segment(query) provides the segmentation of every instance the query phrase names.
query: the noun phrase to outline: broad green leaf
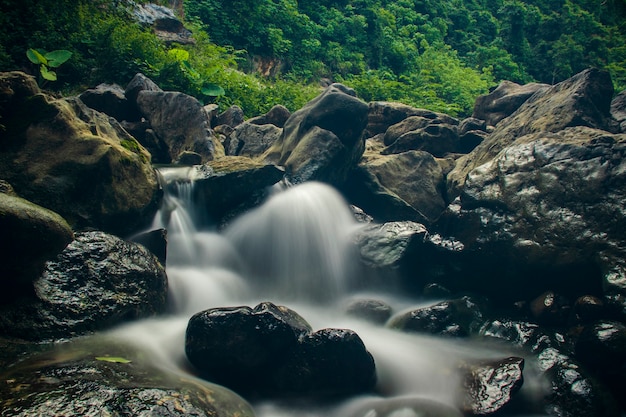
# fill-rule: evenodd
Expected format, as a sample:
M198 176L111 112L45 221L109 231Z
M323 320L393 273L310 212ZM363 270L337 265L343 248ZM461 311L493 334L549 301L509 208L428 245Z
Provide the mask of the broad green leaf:
M180 62L188 60L190 56L189 52L183 49L177 48L173 48L168 51L168 55L176 60Z
M215 97L224 95L225 94L225 90L220 86L216 84L207 84L203 86L201 90L202 94Z
M101 361L116 363L120 363L127 364L125 363L130 363L133 361L120 357L100 356L102 357L95 357L96 360Z
M48 70L48 69L45 65L41 65L40 70L42 77L46 80L52 81L56 81L57 80L57 76L55 72L53 71Z
M36 64L40 64L47 65L47 60L41 53L36 50L31 48L27 50L26 54L28 58L32 63Z
M181 64L184 68L192 77L197 79L200 78L200 74L193 68L189 62L185 60L186 61L181 61Z
M59 66L68 60L72 56L72 52L65 50L56 50L45 54L45 57L48 61L48 66L55 68Z

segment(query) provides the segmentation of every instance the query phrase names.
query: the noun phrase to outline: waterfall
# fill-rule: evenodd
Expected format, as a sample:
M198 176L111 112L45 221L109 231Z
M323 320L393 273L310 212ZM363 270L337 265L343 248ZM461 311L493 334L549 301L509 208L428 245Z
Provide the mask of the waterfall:
M395 331L350 317L343 312L343 302L354 296L359 288L360 273L352 237L358 226L347 203L337 191L328 185L312 182L275 191L265 203L234 220L224 231L218 231L201 221L200 209L192 197L197 175L193 169L169 168L160 172L167 184L163 207L155 219L153 227L165 227L168 231L168 253L167 268L172 306L172 316L130 324L113 332L115 336L131 340L141 339L141 347L150 349L164 368L185 373L184 334L188 319L195 313L209 308L244 305L254 306L261 301L269 301L292 308L305 318L315 330L328 327L352 329L359 335L375 360L378 375L377 396L358 397L332 407L294 405L271 401L254 404L257 417L323 417L372 417L385 415L375 411L397 404L408 404L406 408L389 415L416 416L409 405L418 403L422 409L449 409L455 411L459 401L458 361L472 358L501 358L506 355L501 349L457 339L453 340ZM407 307L406 297L386 293L385 300L396 310ZM413 306L428 304L425 300L413 300Z

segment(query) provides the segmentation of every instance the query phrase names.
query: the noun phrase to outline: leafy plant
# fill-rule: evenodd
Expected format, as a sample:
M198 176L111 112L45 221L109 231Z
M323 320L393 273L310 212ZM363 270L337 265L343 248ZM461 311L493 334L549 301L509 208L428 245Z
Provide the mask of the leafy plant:
M30 48L25 52L28 58L34 65L39 65L39 69L42 79L48 81L57 81L57 73L49 68L57 68L70 59L72 52L65 50L56 50L49 52L45 52Z

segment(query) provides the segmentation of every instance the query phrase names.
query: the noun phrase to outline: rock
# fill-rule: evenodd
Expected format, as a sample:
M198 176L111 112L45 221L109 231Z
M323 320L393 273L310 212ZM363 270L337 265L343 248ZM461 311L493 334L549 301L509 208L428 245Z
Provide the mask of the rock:
M339 417L417 417L462 417L463 413L459 410L451 405L418 395L414 396L404 396L385 398L366 397L362 398L357 401L352 401L340 408L338 413L332 416Z
M176 165L182 165L189 166L198 165L202 164L202 155L192 151L182 151L179 155L177 160L175 162Z
M463 380L465 395L463 406L463 411L471 415L491 415L506 407L523 385L523 378L524 358L510 357L505 359L473 364L465 364L461 366L461 370L464 375Z
M267 195L268 188L280 181L284 175L284 171L273 165L266 165L245 157L239 157L229 156L212 161L203 167L191 168L202 170L195 179L194 200L198 201L214 224L221 224L231 219L236 215L260 204Z
M37 300L18 301L13 305L5 306L0 317L0 333L30 340L37 340L65 338L111 327L129 320L142 318L164 312L166 306L167 278L164 269L155 256L142 246L128 242L102 232L85 232L76 234L76 239L65 248L54 261L49 261L42 276L34 282Z
M603 300L595 296L589 295L585 295L580 297L575 301L573 309L577 321L583 323L587 323L601 319L610 317L610 313Z
M169 44L173 43L182 44L191 44L196 43L192 37L192 32L184 27L183 23L176 17L172 9L152 3L146 4L136 4L133 13L135 19L141 24L152 27L158 38Z
M366 349L362 341L354 331L345 329L324 329L308 334L299 339L297 347L273 375L277 392L281 395L286 395L314 397L329 397L346 396L363 393L372 390L376 383L376 377L374 359Z
M472 151L486 139L489 135L488 133L480 130L472 130L464 133L459 137L458 144L458 152L464 154L470 153Z
M571 312L571 307L566 298L552 291L546 291L531 301L530 306L530 310L533 317L538 323L544 325L561 326L566 324Z
M128 100L136 105L138 96L140 92L144 91L159 92L163 92L163 90L155 83L152 80L141 73L137 73L126 86L124 94Z
M271 124L279 128L283 128L285 123L291 115L291 112L285 107L281 105L275 105L264 115L255 117L248 120L249 123L259 125Z
M137 103L142 114L150 123L156 134L168 147L171 160L177 160L182 152L189 151L195 152L201 155L203 162L213 160L216 155L216 147L211 133L208 119L201 103L193 97L180 92L166 92L140 91L137 98Z
M227 155L238 156L244 156L254 158L263 154L273 143L277 141L282 133L281 129L272 124L267 124L259 125L248 122L244 122L235 128L233 132L227 137L224 144Z
M217 116L217 118L215 122L216 126L225 125L235 128L239 125L244 122L244 115L243 111L239 106L233 105L223 112Z
M349 303L346 307L346 314L377 324L383 324L391 317L392 309L390 305L380 300L364 299L357 299Z
M480 119L473 117L468 118L464 119L460 122L458 128L460 136L471 131L478 131L487 132L487 124L485 120Z
M264 160L285 167L287 179L293 183L315 180L337 184L342 183L361 157L364 150L363 132L367 118L368 105L355 97L355 92L340 84L333 84L299 110L292 114L285 124L282 135L268 150L263 156Z
M109 84L103 83L92 89L88 89L79 95L80 100L92 109L102 112L114 118L119 121L139 121L141 117L134 103L130 102L125 95L125 90L117 84Z
M623 387L626 382L626 377L623 371L626 366L626 325L619 322L602 320L585 326L576 342L575 349L575 355L578 360L598 375L603 381L608 382L616 391L619 387Z
M75 229L91 227L115 233L126 234L145 226L153 218L160 197L156 174L150 163L150 154L112 118L88 108L77 98L58 99L42 94L37 94L27 99L14 102L9 113L2 115L2 120L9 120L3 144L0 148L0 177L11 183L18 194L29 201L57 212ZM20 85L27 82L29 76L14 79L14 84Z
M409 116L398 123L389 127L386 131L384 137L384 143L387 147L380 153L387 154L394 154L408 151L409 150L422 150L430 153L435 156L440 157L447 153L456 152L459 146L458 121L453 119L452 124L447 123L451 118L447 116L439 116L435 114L435 118L431 118L422 116Z
M391 102L369 102L368 119L366 129L366 133L368 138L387 131L388 128L411 116L417 116L432 120L438 119L443 123L454 125L458 125L458 121L450 116L428 110L415 108L401 103Z
M611 103L610 111L612 116L618 123L620 128L620 132L626 133L626 89L615 96Z
M44 269L45 262L52 259L68 245L73 239L73 231L62 217L51 211L16 196L0 193L0 229L2 233L0 240L0 274L3 278L3 289L0 300L10 300L23 293L32 294L32 282L41 275Z
M238 395L223 387L164 370L151 356L126 343L101 336L50 345L43 353L32 354L9 367L1 367L0 376L5 383L0 386L0 399L4 416L22 417L35 416L45 417L79 415L86 416L119 416L123 415L173 417L203 417L226 416L254 417L254 412L250 405Z
M387 326L391 328L403 331L410 332L426 333L436 335L458 337L466 337L477 332L479 328L483 323L483 316L482 307L472 298L466 296L455 300L441 302L428 307L417 308L408 312L398 314L390 319Z
M391 155L377 155L368 153L356 169L351 174L346 183L342 188L350 202L360 207L379 222L409 220L423 223L427 225L434 223L445 210L446 204L444 197L444 179L441 167L430 153L422 151L411 150L403 153Z
M626 289L622 249L626 241L626 219L621 206L626 194L626 164L624 160L626 136L586 127L572 127L553 133L541 132L520 137L491 160L469 173L459 200L450 206L441 218L441 232L462 242L467 253L472 253L472 270L481 269L497 279L483 282L484 286L474 289L481 292L485 290L501 299L514 297L528 299L547 290L553 290L573 299L585 294L599 294L603 285L605 293L624 294ZM473 281L466 276L462 280L468 283Z
M501 121L512 114L537 91L543 91L551 87L547 84L532 83L521 85L505 80L500 83L497 88L488 94L477 98L474 107L472 118L484 120L488 125L495 126Z
M122 121L120 125L138 141L149 153L153 164L169 164L172 162L168 147L168 145L155 134L154 130L150 128L149 122L144 119L144 120L137 122Z
M461 191L467 176L473 169L492 160L498 153L524 136L541 132L554 133L570 127L581 126L610 131L616 130L609 111L613 88L610 76L607 72L591 69L582 72L554 86L538 90L527 100L503 123L499 124L492 134L469 154L459 159L456 167L448 176L448 191L451 199ZM485 118L478 115L473 115L478 118Z
M1 180L0 181L0 193L5 194L9 196L18 197L13 188L7 181Z
M132 236L129 240L142 245L157 257L162 266L166 267L167 249L167 229L157 229Z

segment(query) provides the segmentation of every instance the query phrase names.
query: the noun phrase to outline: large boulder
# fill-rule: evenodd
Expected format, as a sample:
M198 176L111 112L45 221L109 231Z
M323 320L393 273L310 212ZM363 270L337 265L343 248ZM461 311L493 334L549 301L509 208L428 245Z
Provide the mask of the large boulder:
M244 156L253 158L261 155L271 146L277 141L282 133L282 129L272 124L256 124L249 122L244 122L236 127L230 135L225 139L224 144L225 150L227 155L238 156Z
M80 94L79 97L87 106L93 109L104 113L114 118L119 121L139 121L141 117L134 103L127 99L124 89L116 84L109 84L103 83L91 89L89 89Z
M139 244L128 242L102 232L82 232L52 261L47 262L43 275L33 283L37 299L18 300L13 304L3 306L0 316L0 333L30 340L38 340L64 338L107 328L130 320L151 316L165 311L167 296L167 278L164 268L153 254Z
M59 213L75 229L90 227L122 234L129 233L145 226L156 212L160 195L156 174L150 163L150 154L112 118L88 108L77 98L57 99L35 91L33 78L22 73L3 74L4 95L0 101L8 104L3 107L2 120L7 130L0 145L0 177L12 184L17 194L30 201Z
M358 336L350 330L338 329L325 329L312 333L310 325L295 312L287 308L266 302L253 307L240 307L212 309L195 314L189 321L186 333L185 349L188 359L204 376L230 387L250 393L282 397L327 396L347 395L366 391L373 388L376 379L373 359Z
M442 123L457 125L459 121L448 115L434 112L429 110L417 108L402 103L392 102L382 102L378 101L369 103L368 118L366 129L366 133L367 137L372 137L378 134L385 133L390 127L399 123L405 119L412 116L416 116L434 121L438 120Z
M0 274L3 278L3 289L0 300L9 299L32 288L32 282L43 272L45 262L53 258L67 246L73 239L73 231L62 217L51 211L18 197L0 193L0 229L2 233L0 240Z
M151 3L146 4L136 4L133 13L135 19L141 24L152 28L159 39L169 44L173 43L180 44L192 44L196 42L192 37L192 33L189 29L185 28L183 22L177 18L173 10L167 7Z
M384 136L384 143L387 147L381 152L384 154L395 154L405 152L411 150L422 150L428 152L437 157L443 157L445 154L459 152L459 143L458 120L450 121L451 117L437 117L433 119L420 116L410 116L402 121L388 128Z
M0 377L7 382L0 387L0 400L3 416L21 417L36 416L46 417L63 416L119 416L123 415L173 417L216 417L253 417L254 413L251 406L242 398L226 388L165 370L152 356L126 342L106 336L95 336L49 346L16 345L21 359L1 368ZM0 339L1 349L12 348L11 342L5 343ZM41 353L25 354L29 350L46 350Z
M615 122L609 113L613 88L609 72L591 69L582 72L554 86L538 90L504 121L498 124L494 132L470 153L460 158L455 167L448 175L448 190L451 197L458 195L470 171L494 158L498 153L525 135L542 132L556 133L568 127L581 126L590 127L608 131L616 131Z
M358 162L364 151L363 131L366 127L368 108L367 104L357 98L354 91L340 84L331 84L324 92L291 115L285 124L282 135L268 150L263 156L265 160L285 167L287 180L296 183L312 180L318 180L334 184L338 184L344 181L348 173Z
M527 100L536 92L545 90L550 86L546 84L532 83L521 85L510 81L504 80L492 91L486 95L480 96L476 99L472 116L474 118L484 120L489 126L496 126L499 122L512 114Z
M463 244L474 271L484 275L480 282L458 276L467 284L482 282L476 290L487 290L502 299L511 296L532 298L550 289L574 298L586 294L598 294L602 286L606 294L626 294L626 270L623 263L626 238L626 218L622 207L626 194L626 163L624 157L626 136L586 127L572 127L553 133L544 132L531 134L518 138L493 159L470 172L460 197L446 212L440 223L445 235L454 236Z
M626 89L615 96L611 103L611 114L615 120L619 123L620 129L621 132L626 133Z
M143 90L139 92L137 98L137 104L141 113L149 122L157 137L167 145L171 160L176 160L185 151L190 151L200 154L204 163L216 157L216 144L210 128L208 116L202 105L196 98L180 92L164 92Z

